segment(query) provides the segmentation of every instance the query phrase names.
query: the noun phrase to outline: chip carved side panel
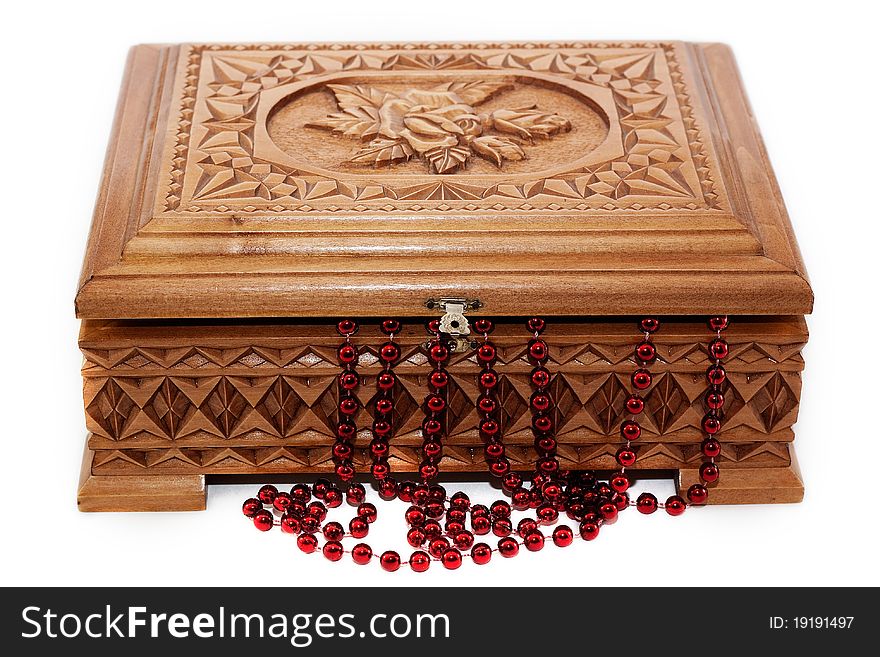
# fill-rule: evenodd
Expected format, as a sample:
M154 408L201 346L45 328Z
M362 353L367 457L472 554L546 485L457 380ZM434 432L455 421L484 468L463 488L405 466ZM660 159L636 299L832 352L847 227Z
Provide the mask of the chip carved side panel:
M91 448L97 450L95 469L118 473L135 468L154 470L196 468L208 472L329 468L337 401L335 350L338 337L326 334L321 340L277 339L262 344L204 344L173 348L124 346L106 349L84 347L84 401ZM569 467L609 467L617 448L622 406L633 367L631 336L575 345L549 335L560 459ZM788 458L786 442L790 441L799 403L802 341L774 338L765 340L732 341L728 369L723 457L732 463L773 464ZM665 468L699 459L700 423L704 410L706 346L702 340L665 342L658 336L659 361L653 366L654 384L645 394L640 467ZM530 390L524 339L500 335L495 339L499 352L501 419L513 462L524 467L534 458L528 401ZM395 397L397 435L392 442L392 463L401 469L418 464L425 376L431 369L415 334L402 337L404 354L396 369L400 382ZM482 443L476 431L477 365L471 355L454 357L449 366L454 379L449 392L449 436L445 442L448 469L466 469L482 466ZM358 446L367 447L374 376L378 369L376 351L381 339L363 337L359 369L364 381L357 394L360 401Z

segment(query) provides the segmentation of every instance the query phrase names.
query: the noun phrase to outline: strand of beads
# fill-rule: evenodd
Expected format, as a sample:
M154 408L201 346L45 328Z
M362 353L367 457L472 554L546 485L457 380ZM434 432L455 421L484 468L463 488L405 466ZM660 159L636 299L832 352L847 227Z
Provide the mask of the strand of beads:
M706 375L709 388L704 399L707 411L702 421L702 428L706 435L701 444L701 451L706 459L701 465L699 471L701 482L691 485L686 493L691 504L705 504L709 494L708 485L714 484L719 480L720 470L715 460L720 454L721 448L717 436L722 424L724 399L722 387L728 377L722 361L729 355L729 345L722 335L729 325L728 316L715 316L708 320L709 328L716 334L714 339L708 344L707 351L711 362Z
M439 472L439 463L442 457L442 442L446 426L445 415L447 404L447 391L449 376L444 366L450 355L448 347L442 341L437 319L428 323L428 332L434 336L430 341L428 348L428 357L435 367L428 378L429 393L424 401L426 416L422 424L423 443L422 448L423 460L419 467L419 473L424 483L436 478Z
M378 484L380 495L384 499L392 499L396 494L396 484L390 476L391 469L388 460L390 448L389 443L394 431L394 391L397 380L392 368L402 353L399 346L394 340L394 336L400 329L400 321L386 318L381 324L380 329L387 337L387 341L379 348L379 356L384 368L376 377L377 394L373 401L374 418L372 429L373 436L370 445L370 452L372 457L371 474Z
M348 319L340 321L337 325L337 331L344 337L344 341L337 350L337 355L343 370L338 377L338 387L339 397L337 406L339 417L336 427L336 441L333 447L333 457L336 468L336 473L343 482L350 482L356 473L353 463L353 442L357 433L354 417L360 406L354 393L360 384L360 378L355 369L359 356L357 347L353 343L351 338L358 331L358 325L355 321Z
M502 477L510 471L510 463L506 456L504 443L501 439L501 423L499 415L500 406L497 396L497 387L500 379L493 368L497 355L497 350L489 339L489 335L494 329L493 323L487 319L479 319L474 322L475 331L483 335L483 341L477 349L477 359L482 369L477 378L478 385L481 392L477 402L477 408L481 415L479 423L479 433L485 444L484 453L491 474L497 477Z

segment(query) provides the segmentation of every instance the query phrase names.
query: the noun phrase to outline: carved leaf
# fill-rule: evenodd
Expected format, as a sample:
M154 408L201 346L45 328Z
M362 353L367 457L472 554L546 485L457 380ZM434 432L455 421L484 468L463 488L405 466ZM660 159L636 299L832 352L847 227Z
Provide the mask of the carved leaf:
M380 123L377 110L372 107L347 108L343 113L334 113L322 118L305 124L306 126L331 130L336 134L359 139L368 139L374 137L379 131Z
M497 81L476 81L472 82L453 82L444 84L437 87L436 90L450 91L455 92L466 103L472 106L475 106L484 102L504 90L512 89L513 85L509 82Z
M501 168L503 160L512 160L516 161L525 159L526 155L522 148L517 143L506 137L488 136L481 136L472 140L471 146L474 151L481 156L492 161L497 167Z
M429 161L434 171L439 174L449 173L461 167L466 163L470 156L471 152L468 147L456 146L450 146L448 147L441 147L430 150L424 153L424 157Z
M327 87L333 91L338 105L343 110L358 108L366 108L371 107L377 110L384 104L386 100L397 97L394 94L372 86L328 84Z
M491 116L495 129L501 132L513 134L530 141L536 136L548 138L560 132L568 132L571 128L571 124L567 119L555 113L545 112L534 106L515 109L502 109L494 111Z
M402 139L394 139L377 138L359 150L350 160L352 163L363 163L379 165L388 165L397 162L410 160L414 152L408 143Z

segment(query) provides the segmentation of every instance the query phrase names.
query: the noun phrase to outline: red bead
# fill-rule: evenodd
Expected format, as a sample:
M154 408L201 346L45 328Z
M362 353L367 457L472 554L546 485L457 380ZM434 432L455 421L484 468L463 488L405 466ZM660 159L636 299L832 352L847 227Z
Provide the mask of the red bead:
M474 535L468 531L459 531L454 537L453 541L456 547L461 550L467 550L471 548L474 543Z
M460 567L462 562L462 557L461 553L458 549L452 548L442 554L441 559L443 566L447 569L454 570Z
M527 327L530 332L535 333L535 332L540 333L544 331L546 327L545 319L534 317L527 320Z
M377 515L377 510L374 504L370 503L361 503L357 509L357 515L365 520L369 523L375 522Z
M450 542L445 538L439 537L430 541L428 548L428 552L435 558L440 558L450 547Z
M631 381L634 387L639 390L645 390L652 384L652 376L649 370L643 369L638 369L632 374Z
M340 321L337 325L337 330L341 335L345 336L353 334L358 330L358 324L353 320L348 319Z
M322 531L325 538L329 541L338 541L342 539L345 533L343 526L338 522L328 522L324 527Z
M338 477L344 481L349 481L353 478L355 473L352 465L348 462L336 464L335 472Z
M426 542L427 538L426 534L421 527L411 527L407 533L407 542L413 547L420 547Z
M358 387L360 380L359 375L352 371L341 372L338 379L339 385L342 389L349 391L353 390Z
M490 363L494 361L497 355L495 347L491 343L485 342L477 348L477 356L478 360L484 363Z
M553 530L552 535L552 542L558 547L566 547L572 544L573 540L573 533L571 528L566 525L560 525Z
M598 523L585 521L580 524L579 531L581 538L588 541L594 540L599 535L599 527Z
M439 434L442 430L442 423L438 420L434 418L426 418L422 425L422 429L425 434L430 435Z
M538 524L536 520L529 518L523 518L517 523L516 534L523 538L532 532L538 530Z
M540 363L544 361L548 358L549 352L546 342L540 339L534 339L529 342L528 349L529 357L534 361Z
M491 529L492 524L488 517L477 516L479 517L472 517L471 522L472 531L477 535L486 535Z
M431 372L429 378L429 384L436 389L440 389L446 387L449 381L449 376L446 370L438 369Z
M401 325L399 321L391 319L387 319L382 322L380 327L382 332L387 335L398 333L400 330Z
M632 394L627 398L626 403L626 408L628 412L634 415L641 413L644 409L645 404L643 398L636 394Z
M275 498L278 493L278 489L274 485L268 484L261 487L258 492L258 499L264 504L273 504Z
M544 535L538 529L528 534L523 540L525 547L530 551L534 552L539 551L544 547L545 539Z
M486 457L490 461L504 456L505 452L505 447L503 443L499 442L488 442L483 450Z
M374 479L381 483L390 473L390 465L383 459L377 459L371 466L370 470Z
M705 438L701 444L701 450L704 456L710 458L714 458L719 456L721 452L721 447L719 441L713 438Z
M531 381L534 386L540 388L546 388L549 384L551 380L551 376L549 372L546 368L540 367L533 370L531 377Z
M427 571L430 567L431 559L429 555L423 551L419 550L412 553L412 554L409 560L410 568L415 572L419 572L419 573Z
M427 517L423 509L416 506L411 506L405 513L405 518L408 524L415 527L419 527L424 525Z
M312 489L316 498L323 499L325 492L333 486L330 481L324 478L317 478L312 486ZM294 490L297 486L291 489L291 495L295 498ZM309 500L307 496L306 501Z
M536 509L536 513L539 523L543 525L549 525L553 524L558 520L559 514L557 510L553 505L545 504Z
M436 413L442 412L446 407L446 401L442 396L434 394L427 397L425 402L427 407L429 411Z
M372 439L369 446L370 452L374 459L381 459L387 457L390 449L387 439L377 437Z
M714 434L721 430L721 422L719 418L714 415L710 413L703 417L702 426L704 431L709 434Z
M266 510L260 510L253 516L253 523L256 528L261 531L268 531L274 526L274 519L272 514Z
M630 498L628 492L616 492L612 497L611 501L615 506L619 512L625 510L629 505Z
M369 525L367 521L360 517L354 517L349 523L349 531L354 538L362 538L366 537L369 531Z
M427 502L429 495L429 489L427 485L423 484L417 484L413 490L412 497L412 502L418 506L423 506Z
M559 464L558 460L552 457L545 457L537 460L536 464L538 469L545 474L555 474L559 469Z
M429 486L429 500L442 503L446 503L446 491L444 487L438 484L433 485Z
M510 472L502 478L501 486L504 491L509 493L522 486L522 477L518 473Z
M508 537L499 539L498 544L498 550L502 557L511 558L517 555L519 550L519 545L515 539Z
M386 478L378 483L378 493L381 499L388 501L396 498L397 496L398 485L392 478Z
M351 364L358 360L358 350L354 345L346 343L340 346L337 352L339 361L344 364Z
M485 565L491 560L492 552L490 546L485 543L477 543L471 550L471 557L474 563L478 565Z
M488 468L491 475L498 477L502 477L510 471L510 464L506 457L501 457L490 463Z
M659 329L660 323L658 319L654 318L643 318L639 323L639 328L641 332L654 333Z
M621 473L617 473L610 478L609 483L612 489L619 493L625 492L629 488L630 482L627 476Z
M430 480L435 478L439 472L439 469L436 464L429 461L423 461L419 467L419 472L422 479L426 480Z
M352 548L352 558L354 562L360 565L366 565L372 559L372 550L369 545L363 543L359 543Z
M300 523L302 531L306 533L315 533L320 527L320 521L315 516L311 515L305 515L300 519Z
M477 333L482 334L487 334L492 332L494 327L492 322L490 320L483 318L479 318L474 323L474 328Z
M285 514L281 518L280 525L282 532L290 534L298 534L301 529L300 520L296 517L290 514Z
M318 548L318 540L313 534L309 533L298 535L297 540L297 545L300 550L305 553L312 553Z
M377 386L380 390L387 391L393 389L396 382L396 378L394 374L387 371L385 371L378 374L376 380Z
M563 490L559 482L553 481L546 481L540 485L541 495L550 502L555 502L560 500L563 495Z
M380 414L387 414L393 412L393 403L391 399L385 398L381 398L376 400L375 407L376 412Z
M550 432L553 428L553 422L550 416L546 415L535 415L532 420L532 425L534 430L541 433L545 433Z
M710 462L704 462L700 467L699 474L702 481L709 483L713 483L718 480L720 473L718 466L714 463Z
M511 514L511 507L505 500L497 500L490 505L490 514L495 518L510 518Z
M708 350L711 357L717 360L721 360L725 358L729 355L729 344L723 339L717 338L708 345Z
M340 461L347 461L353 456L353 448L349 442L337 441L333 446L332 451L334 458Z
M470 500L466 493L458 490L450 499L450 509L459 509L466 512L470 507Z
M546 392L540 391L536 391L532 396L530 400L530 405L533 412L542 413L548 411L552 405L552 399Z
M685 501L679 496L675 495L668 498L665 503L665 511L671 516L678 516L685 512L686 506Z
M259 510L263 510L263 503L259 500L255 498L249 498L242 504L242 511L245 516L249 518L253 518Z
M442 362L448 359L449 355L449 350L444 344L436 343L431 346L429 352L429 356L432 361L436 363Z
M427 540L430 541L442 536L443 532L442 528L437 520L430 519L432 520L427 520L422 528L425 532Z
M484 370L479 377L479 383L481 387L487 390L494 389L498 383L498 374L493 370Z
M537 451L543 456L551 455L555 454L557 447L557 442L555 438L549 435L536 438L534 445Z
M707 370L707 380L710 384L719 386L723 384L726 379L726 371L724 367L719 365L712 365Z
M389 342L386 343L380 348L379 355L382 361L388 363L394 363L400 356L400 347L395 343Z
M485 419L481 421L479 427L480 433L484 435L490 437L495 435L500 431L500 427L496 421L491 419Z
M641 435L641 428L639 424L631 419L622 423L621 428L621 434L624 439L628 441L638 440Z
M603 504L599 507L599 515L602 517L606 524L612 524L617 521L618 510L614 504L610 502Z
M445 511L445 507L443 503L431 500L427 503L424 508L427 518L436 519L443 517Z
M480 517L484 517L488 518L491 512L488 507L482 504L476 504L471 507L471 517L474 518Z
M483 413L489 414L494 412L497 408L497 403L495 398L483 395L479 397L477 404L478 409Z
M440 324L439 319L429 320L426 324L426 331L430 334L437 334L439 331L439 326Z
M648 341L643 341L637 345L634 352L636 359L645 363L649 363L655 360L656 356L656 350L653 344Z
M713 331L721 331L726 329L729 325L729 321L727 316L717 316L713 317L710 317L708 321L709 328Z
M336 434L339 439L347 441L351 440L355 437L357 430L354 424L347 420L338 423L336 429Z
M706 503L708 499L708 490L703 484L693 484L688 488L687 495L688 499L692 504L701 505Z
M511 521L506 518L499 518L492 521L492 533L500 537L509 536L513 529Z
M289 508L293 501L293 499L290 494L282 491L277 494L275 499L273 502L273 507L282 512Z
M647 515L655 512L658 507L658 500L652 493L641 493L636 501L636 507L639 512Z
M322 548L323 555L330 561L338 561L342 558L344 550L342 544L336 541L328 541Z
M364 501L366 494L365 488L362 484L354 483L349 485L346 492L346 500L349 505L356 506L360 504Z
M416 485L413 481L403 481L398 487L398 499L403 502L410 503L412 500L412 495Z
M616 454L616 459L619 464L624 467L630 467L635 464L637 456L634 450L630 448L624 447L618 450Z
M359 405L357 401L354 397L347 396L340 399L339 404L339 409L342 413L347 415L351 415L357 412Z
M401 564L401 558L397 552L389 550L383 553L380 557L379 562L382 569L388 572L394 572L398 570Z
M434 459L438 457L442 454L442 445L439 441L429 440L423 443L422 448L424 456L429 459Z
M724 403L724 396L720 392L710 391L705 395L705 401L708 408L712 410L717 410L722 408Z

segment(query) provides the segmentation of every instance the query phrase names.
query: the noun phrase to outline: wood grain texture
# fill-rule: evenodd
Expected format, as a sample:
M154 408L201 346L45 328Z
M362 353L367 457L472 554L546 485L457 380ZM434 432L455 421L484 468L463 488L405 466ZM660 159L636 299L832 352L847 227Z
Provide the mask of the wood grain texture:
M76 302L78 316L92 319L295 317L338 315L421 316L425 299L442 295L479 297L493 315L543 315L698 314L801 315L811 311L812 295L788 217L728 48L716 44L644 43L452 44L297 44L139 46L131 52Z
M91 475L169 478L178 475L327 473L334 469L330 450L337 418L336 349L340 340L331 322L153 322L85 320L79 341L84 357L84 399L89 436ZM739 318L726 333L732 350L725 364L728 372L721 463L722 471L750 471L745 480L768 482L778 470L785 488L790 488L792 426L797 421L803 364L800 352L808 336L803 318ZM592 318L588 321L556 321L544 336L550 346L551 391L558 404L555 413L559 460L564 469L613 470L629 375L635 367L632 350L637 338L634 319ZM645 392L646 410L640 418L644 434L636 446L639 470L689 471L699 466L704 406L707 331L702 323L668 317L655 341L659 353L653 386ZM500 319L492 337L499 355L501 419L508 455L514 468L529 471L536 459L528 409L530 365L525 356L527 337L521 323ZM407 323L398 337L403 356L395 369L400 383L394 393L397 431L391 442L390 464L394 472L414 472L421 460L420 428L430 366L422 344L427 337L422 323ZM485 472L482 441L477 432L478 364L472 353L455 356L447 366L451 374L449 425L441 468L445 472ZM368 470L373 377L380 369L376 353L384 338L375 322L365 321L354 340L361 352L358 368L364 383L356 393L362 408L353 418L359 427L354 462L361 471ZM736 502L736 492L721 498Z

